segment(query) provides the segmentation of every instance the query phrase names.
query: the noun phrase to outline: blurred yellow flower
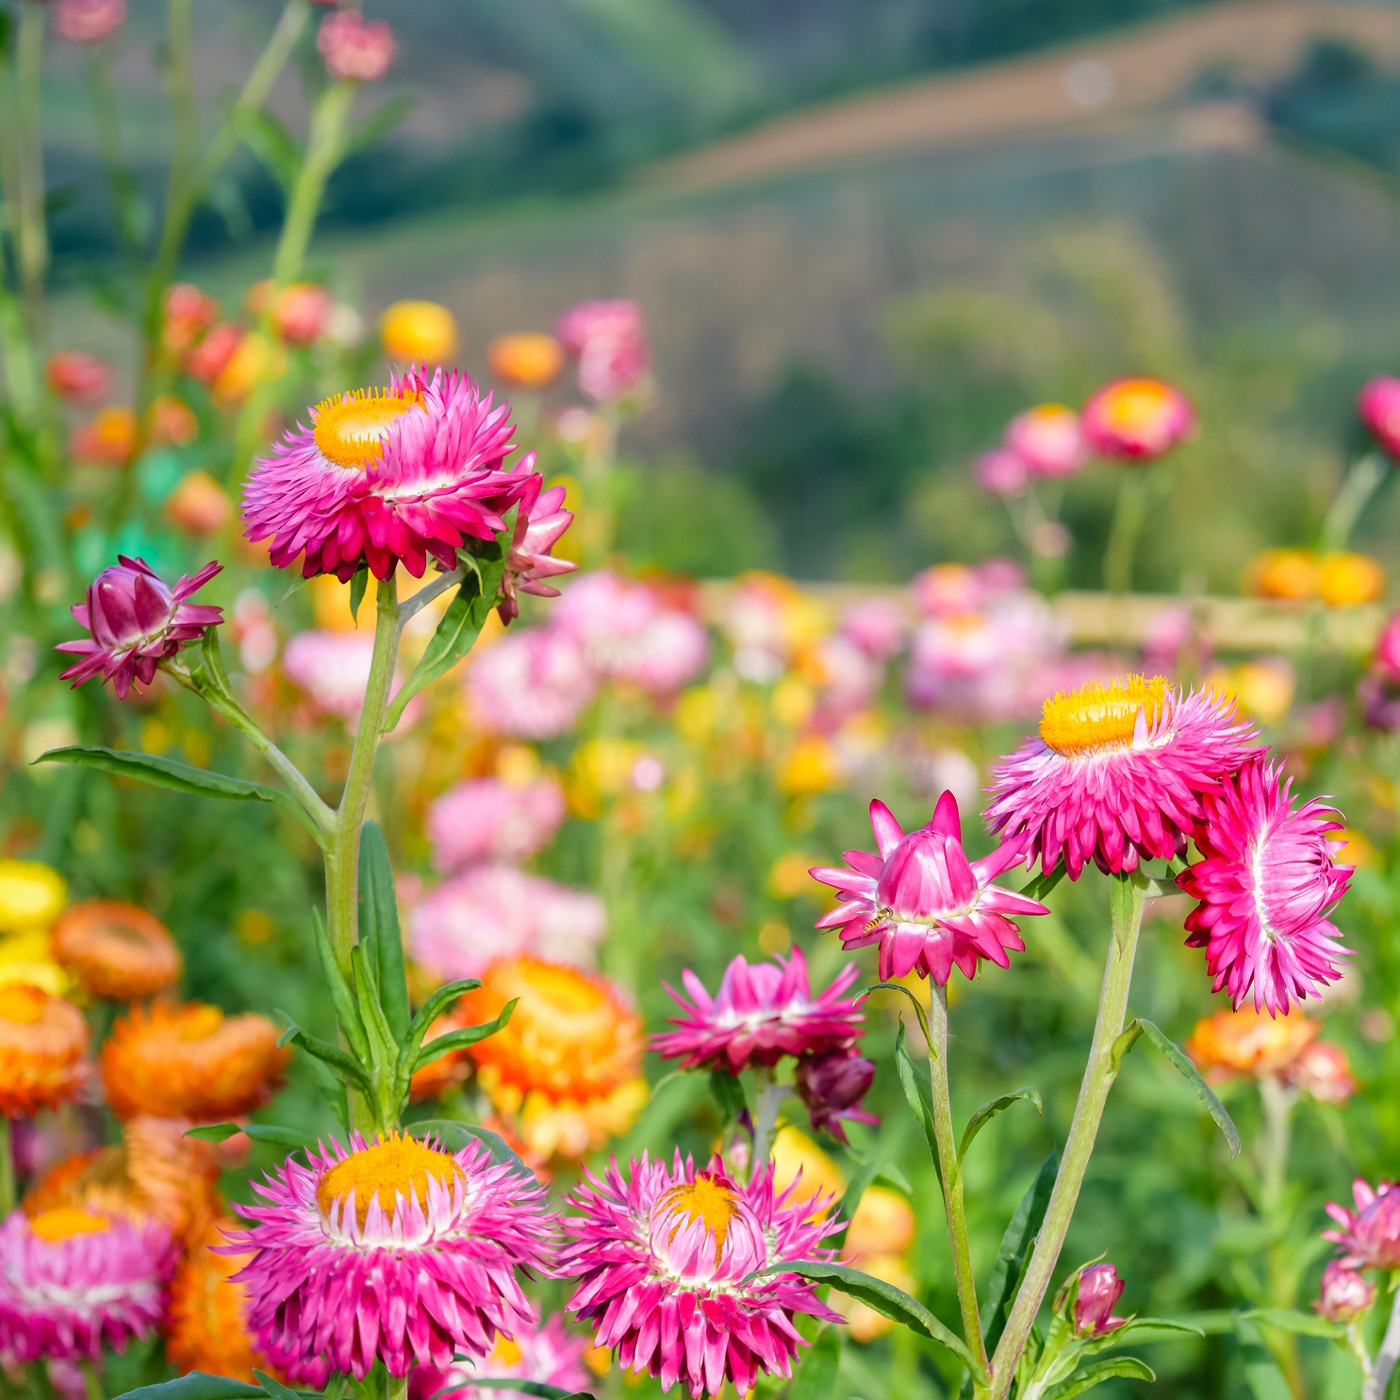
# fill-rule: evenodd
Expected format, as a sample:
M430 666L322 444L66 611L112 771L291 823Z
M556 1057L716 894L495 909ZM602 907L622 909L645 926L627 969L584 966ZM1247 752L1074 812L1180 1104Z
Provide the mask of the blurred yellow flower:
M781 723L791 728L799 728L809 719L815 707L815 694L811 685L794 675L788 675L778 682L773 689L771 703L773 715Z
M809 873L810 868L819 863L810 854L800 851L790 851L778 857L770 869L767 882L768 892L778 899L792 899L804 894L816 893L818 888Z
M434 365L452 357L458 348L458 327L452 313L439 304L424 300L407 300L395 303L384 311L379 322L382 349L387 357L400 363Z
M1385 596L1387 584L1386 573L1380 563L1372 557L1357 553L1340 551L1323 555L1318 563L1318 590L1323 602L1333 607L1347 607L1380 601Z
M794 1200L810 1201L818 1197L834 1197L837 1205L846 1190L846 1180L839 1166L811 1137L789 1123L782 1127L775 1136L770 1156L773 1166L775 1187L780 1191L796 1181Z
M1296 682L1292 667L1285 660L1266 658L1213 669L1206 678L1206 686L1223 696L1234 699L1245 712L1267 724L1276 725L1287 715L1294 698Z
M1317 588L1317 559L1311 551L1297 548L1279 548L1263 552L1250 562L1245 573L1245 588L1252 596L1291 601L1303 601L1315 595Z
M46 930L67 904L67 885L63 877L48 865L35 861L0 859L0 932L18 932L32 930Z
M494 764L496 777L513 786L524 786L539 777L542 767L538 752L528 745L519 743L504 744L496 755Z
M696 686L685 691L677 698L672 713L672 722L677 733L687 743L700 744L714 732L719 712L719 699L713 690L706 686Z
M314 621L317 629L343 633L357 630L357 619L352 616L349 605L350 585L342 582L332 574L321 574L307 581L305 587L311 602ZM361 608L367 611L364 619L369 628L373 628L373 600L371 596L367 602L362 601Z
M911 1247L915 1236L916 1222L913 1208L904 1195L890 1187L873 1185L865 1190L853 1215L843 1247L843 1257L854 1259L870 1256L903 1254Z
M779 766L777 780L782 792L791 797L813 795L833 791L841 787L844 781L844 774L837 754L829 740L819 735L811 735L797 741Z
M259 945L267 943L275 934L275 924L271 916L266 911L256 908L250 908L239 913L234 920L234 930L240 941L250 945Z
M287 356L284 348L259 334L250 334L243 337L215 379L212 390L215 399L223 405L236 405L244 403L255 388L280 376L285 368Z
M782 919L771 919L764 922L758 929L757 940L760 948L765 954L772 955L785 953L790 949L792 941L790 926Z
M1342 848L1337 858L1340 863L1358 868L1371 868L1377 866L1378 858L1376 848L1370 839L1362 833L1348 828L1334 834L1333 840L1341 843Z
M54 996L65 996L71 988L71 978L52 957L50 938L46 930L32 929L27 931L0 936L0 984L25 983L36 986Z

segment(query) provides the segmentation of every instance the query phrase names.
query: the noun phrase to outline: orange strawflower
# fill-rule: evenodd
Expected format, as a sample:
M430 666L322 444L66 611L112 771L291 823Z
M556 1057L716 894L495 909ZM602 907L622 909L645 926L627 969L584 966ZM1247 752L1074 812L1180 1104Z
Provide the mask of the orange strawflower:
M1351 607L1383 600L1387 589L1387 578L1383 566L1372 557L1354 552L1340 551L1321 555L1318 564L1318 590L1323 603L1333 607Z
M488 363L493 376L507 384L528 389L541 389L553 382L563 368L565 355L562 345L551 335L522 333L503 336L492 341L488 349Z
M459 1002L460 1014L474 1023L494 1018L510 999L519 1001L505 1029L470 1048L478 1069L478 1082L495 1109L534 1156L578 1158L629 1128L648 1096L641 1070L644 1042L642 1021L616 986L604 978L572 967L527 956L497 961L484 974L482 987Z
M1299 1013L1272 1017L1249 1008L1236 1011L1225 1009L1199 1021L1184 1048L1209 1081L1217 1082L1236 1076L1258 1078L1283 1076L1321 1030L1319 1023Z
M51 934L54 956L86 990L97 996L125 1001L147 998L171 987L180 979L184 962L166 927L150 913L130 904L116 901L92 900L73 904L58 919Z
M17 982L0 985L0 1116L7 1118L25 1117L73 1098L80 1087L90 1031L80 1011L70 1003L28 983Z
M117 1021L101 1053L101 1072L109 1106L118 1117L128 1118L141 1114L203 1122L240 1117L267 1102L282 1075L290 1052L277 1045L278 1031L270 1020L254 1012L230 1017L211 1005L192 1003L180 1005L157 1004L148 1009L135 1008Z
M196 1371L252 1382L254 1367L266 1373L277 1374L254 1346L246 1323L247 1294L243 1285L231 1279L252 1256L214 1252L235 1241L246 1226L226 1216L212 1221L192 1243L171 1280L166 1325L168 1362L182 1374Z
M1318 579L1317 558L1311 551L1297 548L1277 548L1260 553L1249 565L1245 577L1245 587L1250 594L1259 597L1298 602L1305 601L1316 594Z

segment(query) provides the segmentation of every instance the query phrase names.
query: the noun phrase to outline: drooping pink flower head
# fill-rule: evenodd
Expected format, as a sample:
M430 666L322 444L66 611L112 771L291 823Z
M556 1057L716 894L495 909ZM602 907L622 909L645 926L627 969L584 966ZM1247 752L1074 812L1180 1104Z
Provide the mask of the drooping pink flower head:
M166 584L143 560L122 555L117 565L104 569L89 586L85 602L72 607L73 618L93 635L89 638L60 643L55 650L82 658L63 672L60 678L73 681L73 688L96 676L111 683L119 699L125 699L133 684L150 685L160 663L203 635L206 629L224 621L221 608L186 601L223 568L213 561L191 576L183 576L172 586Z
M559 737L571 731L597 691L597 680L576 640L553 627L515 630L472 658L463 682L474 719L488 732L524 739L541 740Z
M572 523L573 513L563 508L567 489L561 485L542 491L543 477L533 470L535 455L530 453L523 457L512 474L525 473L527 478L520 492L516 517L506 562L499 613L502 621L508 624L519 615L518 592L544 597L558 597L560 592L547 580L576 571L577 563L553 557L550 552Z
M1340 1228L1323 1232L1323 1238L1339 1246L1341 1263L1351 1268L1376 1268L1387 1272L1400 1269L1400 1183L1382 1181L1373 1189L1364 1179L1357 1177L1353 1184L1355 1211L1336 1203L1329 1203L1325 1210Z
M1111 1263L1098 1263L1085 1268L1080 1272L1074 1310L1074 1328L1076 1335L1082 1338L1100 1337L1125 1325L1127 1319L1112 1316L1112 1312L1126 1286Z
M1189 400L1175 387L1159 379L1144 377L1116 379L1097 390L1084 406L1081 417L1085 437L1093 450L1102 456L1123 462L1145 464L1158 458L1189 436L1195 427L1195 412Z
M1400 379L1392 376L1379 376L1368 380L1358 395L1357 408L1359 417L1380 448L1392 459L1400 459Z
M982 859L970 862L963 848L958 804L951 792L942 793L929 824L906 834L884 803L873 800L869 810L878 852L846 851L847 867L813 868L813 877L839 891L844 902L817 922L819 928L839 927L844 948L879 945L879 977L885 981L915 972L946 986L955 965L970 979L983 959L1009 967L1009 952L1025 949L1015 917L1046 914L1045 905L992 883L998 875L1021 861L1021 847L1009 842Z
M513 862L527 860L547 845L567 815L563 788L553 776L544 776L523 783L507 782L491 776L458 784L436 800L428 811L426 826L436 869L451 872L486 862Z
M580 1280L567 1308L595 1330L597 1345L613 1348L623 1369L659 1378L664 1390L682 1382L695 1400L719 1394L727 1380L744 1396L762 1374L790 1377L798 1347L806 1345L793 1323L799 1314L835 1323L839 1318L819 1300L813 1283L791 1272L765 1272L790 1261L829 1261L833 1253L822 1241L840 1227L826 1200L794 1199L795 1182L778 1194L768 1167L744 1187L729 1178L718 1158L702 1171L677 1153L671 1168L644 1155L624 1175L614 1160L602 1177L589 1172L569 1201L577 1215L565 1218L566 1239L557 1272Z
M5 1339L5 1352L15 1360L97 1361L106 1347L122 1352L129 1341L146 1339L158 1330L165 1311L165 1287L177 1257L167 1228L155 1222L140 1223L72 1208L56 1208L31 1216L17 1209L0 1226L0 1336Z
M1145 860L1170 859L1182 853L1201 814L1201 794L1214 790L1256 750L1254 730L1237 719L1232 702L1208 692L1179 692L1162 678L1131 675L1105 683L1093 682L1045 700L1038 734L995 767L991 801L984 816L989 828L1008 839L1025 839L1028 864L1038 861L1047 875L1063 861L1072 881L1091 860L1106 873L1132 872Z
M1369 1311L1375 1302L1376 1287L1360 1273L1340 1260L1334 1258L1325 1266L1321 1281L1319 1299L1312 1304L1316 1312L1329 1321L1342 1324L1349 1324Z
M1329 916L1348 886L1352 868L1335 863L1342 844L1331 837L1343 828L1338 812L1317 799L1295 806L1290 799L1291 780L1282 782L1278 768L1256 758L1203 799L1203 811L1192 835L1202 856L1177 878L1178 886L1200 902L1185 920L1188 946L1204 948L1215 991L1226 990L1236 1008L1252 998L1255 1010L1285 1015L1293 1002L1320 995L1326 983L1339 979L1346 951Z
M876 1065L854 1050L801 1056L794 1081L798 1095L807 1109L814 1130L828 1133L843 1143L847 1141L844 1126L846 1122L878 1123L878 1115L863 1109L861 1105L874 1080Z
M317 46L330 76L338 80L374 81L383 77L393 62L396 52L396 44L390 25L384 20L366 20L358 10L342 9L327 15L321 22L317 35Z
M1005 446L1020 459L1031 474L1038 477L1059 478L1071 476L1088 460L1089 450L1078 414L1063 404L1044 403L1024 411L1010 422L1005 433Z
M779 955L771 962L751 964L740 954L728 966L713 998L690 968L681 975L689 999L666 986L684 1014L668 1019L678 1029L653 1036L652 1048L665 1058L680 1059L685 1068L707 1067L737 1074L751 1066L773 1067L784 1057L850 1050L861 1034L863 996L847 995L860 970L853 965L846 966L828 987L814 997L802 949L794 947L787 959Z
M457 1355L478 1359L489 1354L497 1338L532 1324L535 1317L518 1279L545 1267L552 1223L540 1185L514 1165L493 1162L479 1141L451 1153L429 1141L393 1134L370 1143L353 1133L349 1151L334 1141L307 1152L305 1165L291 1157L255 1188L266 1204L234 1207L251 1223L226 1250L252 1256L235 1278L248 1292L248 1324L260 1348L278 1357L294 1381L309 1378L324 1364L362 1380L379 1360L392 1376L405 1376L415 1364L446 1369Z
M55 14L56 29L59 36L71 42L89 45L101 44L120 28L126 17L125 0L59 0Z
M484 1389L471 1383L477 1379L499 1381L517 1379L552 1386L566 1392L586 1391L591 1377L583 1359L591 1344L591 1338L569 1332L562 1317L554 1316L537 1327L520 1327L511 1341L499 1341L490 1356L474 1364L458 1363L447 1369L417 1367L411 1377L410 1400L430 1400L449 1389L454 1400L523 1400L523 1392L506 1389Z
M488 540L504 529L503 515L518 499L533 474L505 471L504 460L513 450L509 405L495 406L467 377L437 369L430 378L415 371L384 389L337 394L310 410L311 426L298 425L258 464L245 486L243 505L246 535L252 541L269 539L272 564L286 569L301 557L303 575L332 574L347 582L361 565L386 580L399 562L416 578L422 577L430 557L446 570L456 567L456 551L470 540ZM350 12L338 11L327 22Z

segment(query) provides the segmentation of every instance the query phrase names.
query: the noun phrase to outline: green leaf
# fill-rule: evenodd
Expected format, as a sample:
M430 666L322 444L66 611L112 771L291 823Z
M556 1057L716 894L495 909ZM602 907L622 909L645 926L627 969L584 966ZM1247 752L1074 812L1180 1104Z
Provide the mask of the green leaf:
M896 1040L895 1054L898 1073L907 1102L922 1128L928 1143L935 1171L940 1177L938 1147L935 1131L931 1084L928 1067L924 1065L922 1073L905 1048L905 1028L901 1020Z
M465 577L417 665L389 706L384 723L384 733L394 729L411 699L464 658L471 649L497 600L504 573L507 541L514 526L508 520L506 530L471 556L476 568Z
M718 1103L727 1123L734 1120L747 1109L748 1105L744 1084L739 1077L722 1070L713 1070L708 1077L712 1095Z
M1042 1225L1059 1167L1059 1151L1052 1150L1014 1212L1001 1241L988 1283L982 1314L984 1321L984 1341L988 1355L994 1351L1001 1338L1012 1303L1023 1275L1026 1259Z
M258 801L276 804L291 812L304 822L309 822L309 817L289 795L278 789L197 768L180 761L138 752L118 750L101 746L78 745L49 750L34 759L35 763L59 762L95 768L168 790L234 801Z
M252 1373L267 1394L275 1400L301 1400L296 1391L292 1390L274 1378L254 1368Z
M1242 1315L1247 1319L1269 1328L1299 1335L1336 1339L1345 1337L1345 1327L1327 1320L1315 1313L1276 1308L1254 1309Z
M260 1387L230 1378L199 1372L193 1372L172 1380L127 1391L121 1400L243 1400L247 1397L263 1397L266 1393Z
M345 156L376 143L387 135L410 115L416 103L416 98L410 94L383 103L366 117L349 136L344 148Z
M866 988L867 994L880 990L899 992L909 1000L918 1020L925 1042L931 1044L932 1040L926 1012L923 1005L910 989L898 983L881 982Z
M373 955L380 1003L394 1043L402 1043L410 1023L409 1001L402 936L399 925L393 876L386 842L377 823L369 820L362 828L359 863L359 894L360 940Z
M459 1151L474 1139L482 1144L494 1162L512 1167L533 1181L535 1177L533 1172L498 1134L478 1125L443 1119L422 1120L409 1126L407 1132L418 1138L436 1138L444 1149L452 1152Z
M478 990L482 985L479 979L462 979L445 984L430 995L414 1016L408 1028L406 1039L415 1046L420 1042L433 1022L450 1004L468 992Z
M1044 1400L1071 1400L1107 1380L1118 1378L1134 1379L1149 1382L1155 1381L1155 1373L1143 1361L1130 1357L1112 1357L1090 1363L1079 1368L1070 1378L1044 1391Z
M1241 1347L1241 1360L1246 1380L1256 1400L1291 1400L1292 1390L1262 1338L1257 1326L1242 1317L1237 1324Z
M285 193L290 191L296 182L303 159L301 148L288 129L271 113L263 109L248 112L245 121L244 138Z
M1010 1093L997 1097L977 1110L969 1121L962 1137L957 1156L959 1164L963 1161L973 1141L988 1121L1018 1101L1027 1100L1033 1104L1038 1114L1043 1114L1043 1103L1040 1095L1034 1088L1024 1087Z
M830 1324L823 1327L810 1348L802 1356L796 1379L787 1392L787 1400L833 1400L839 1377L843 1332L840 1327Z
M352 619L357 620L359 609L366 593L369 576L368 567L362 567L355 572L350 580L349 605Z
M501 1030L508 1022L519 1000L513 998L503 1008L495 1020L459 1029L438 1037L421 1047L412 1066L415 1072L445 1055L478 1043Z
M842 1264L801 1261L778 1263L765 1272L795 1273L816 1282L824 1283L864 1303L879 1313L930 1340L937 1342L955 1354L982 1379L982 1375L970 1351L959 1337L946 1327L918 1300L887 1282Z
M1042 873L1029 881L1019 892L1027 897L1041 902L1064 879L1066 871L1062 861L1047 875Z
M339 1024L356 1056L363 1062L369 1060L369 1048L364 1026L354 994L342 974L334 956L319 910L313 907L313 932L321 968Z
M295 1149L305 1147L309 1141L306 1135L292 1128L269 1124L224 1122L216 1124L203 1125L186 1130L184 1136L195 1139L215 1143L223 1142L241 1132L255 1141L263 1141Z
M1163 1340L1169 1337L1185 1335L1201 1338L1206 1335L1201 1328L1190 1324L1166 1319L1131 1317L1120 1327L1099 1337L1087 1339L1079 1343L1082 1353L1086 1355L1117 1348L1127 1344L1130 1338L1137 1345Z
M1116 1039L1110 1052L1115 1073L1123 1057L1133 1046L1140 1036L1145 1036L1189 1083L1199 1099L1226 1138L1232 1159L1239 1155L1242 1145L1239 1133L1228 1112L1185 1052L1178 1046L1153 1022L1144 1018L1137 1018Z
M367 1093L372 1092L372 1076L367 1068L343 1049L312 1035L296 1024L292 1024L283 1032L278 1044L295 1044L307 1053L328 1066L345 1084L351 1084Z
M398 1058L397 1049L381 1004L377 975L377 960L367 956L364 943L358 943L351 949L351 959L354 981L371 1051L367 1064L372 1067L376 1075L386 1078L396 1070Z

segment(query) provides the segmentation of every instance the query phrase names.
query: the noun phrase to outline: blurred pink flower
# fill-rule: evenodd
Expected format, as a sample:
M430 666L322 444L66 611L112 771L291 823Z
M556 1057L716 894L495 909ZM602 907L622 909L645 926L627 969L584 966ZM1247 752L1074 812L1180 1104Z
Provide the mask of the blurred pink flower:
M528 859L546 846L566 816L566 804L563 789L555 778L546 776L524 783L510 783L490 776L461 783L439 797L429 809L426 826L436 869L450 873L482 862L514 862Z
M993 495L1005 498L1023 495L1030 482L1031 474L1026 462L1016 453L1004 447L999 447L982 453L975 462L974 475L978 485Z
M1358 394L1357 409L1361 421L1383 451L1393 459L1400 458L1400 378L1389 376L1378 376L1368 381Z
M556 335L566 351L578 360L579 388L597 402L610 402L625 396L645 378L650 369L650 353L645 334L640 306L633 300L618 299L581 302L560 317L556 326Z
M58 0L55 12L56 29L59 36L71 42L92 45L102 43L120 28L126 17L125 0Z
M1050 478L1068 477L1078 471L1088 459L1089 450L1078 414L1062 404L1045 403L1024 411L1011 421L1005 433L1005 447L1018 457L1032 475Z
M562 1317L555 1316L538 1325L518 1325L510 1340L510 1349L504 1355L501 1348L472 1363L460 1362L446 1368L418 1367L412 1373L410 1400L429 1400L448 1389L453 1400L507 1400L522 1394L509 1389L484 1389L471 1384L475 1378L496 1381L519 1379L556 1387L567 1392L584 1392L592 1378L583 1360L592 1343L590 1337L569 1332Z
M1388 619L1377 642L1372 659L1372 670L1390 684L1400 688L1400 612L1394 612Z
M109 395L112 382L112 369L105 361L81 351L57 351L49 357L45 372L46 383L51 391L64 400L75 403L98 403Z
M870 597L852 602L842 614L838 632L873 660L888 661L899 651L905 639L907 624L904 609L892 598Z
M552 627L513 631L471 659L463 681L475 719L489 732L533 740L553 739L571 731L597 691L596 680L576 640Z
M1146 463L1158 458L1189 436L1195 427L1195 412L1189 400L1176 388L1162 380L1146 377L1115 379L1095 392L1084 406L1081 419L1086 438L1094 451L1102 456L1126 462Z
M301 689L320 712L344 720L353 730L359 718L370 673L374 641L369 631L345 633L310 629L291 638L284 649L283 668L288 679ZM400 730L409 727L421 711L421 701L416 698L407 706ZM393 687L396 692L403 678L396 670Z
M331 77L341 80L372 81L382 78L395 59L396 45L390 24L383 20L366 21L358 10L342 9L327 15L322 21L317 34L317 47Z
M1351 1323L1370 1310L1375 1301L1376 1289L1363 1275L1340 1260L1335 1259L1328 1262L1322 1274L1319 1299L1313 1305L1315 1310L1328 1321L1344 1324Z
M1330 1202L1325 1209L1339 1228L1323 1232L1322 1238L1338 1245L1341 1252L1340 1263L1352 1268L1374 1267L1388 1272L1400 1269L1400 1184L1384 1181L1374 1188L1359 1176L1353 1183L1355 1210Z
M1332 1041L1312 1040L1284 1067L1283 1076L1287 1083L1302 1090L1319 1102L1344 1103L1359 1089L1344 1048Z

